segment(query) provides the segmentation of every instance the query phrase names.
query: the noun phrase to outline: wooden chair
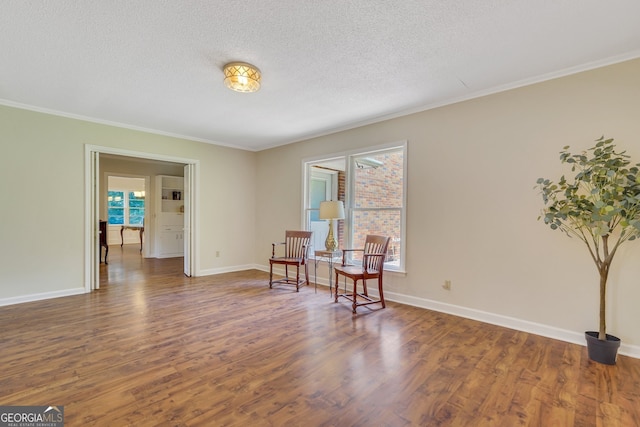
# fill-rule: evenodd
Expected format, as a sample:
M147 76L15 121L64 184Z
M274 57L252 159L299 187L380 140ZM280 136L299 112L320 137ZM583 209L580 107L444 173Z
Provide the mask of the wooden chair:
M311 239L313 232L307 231L289 231L285 232L285 242L272 243L272 256L269 260L270 264L270 270L269 287L272 288L274 284L288 284L296 286L296 293L301 285L309 283L308 259L308 255ZM285 276L283 279L273 280L273 264L285 265ZM295 280L289 277L288 266L296 266L296 275ZM284 256L276 257L276 246L284 245ZM304 265L305 275L304 279L300 279L300 267Z
M99 220L99 242L100 246L99 248L100 252L99 257L101 263L102 261L102 249L104 246L105 250L104 263L108 264L107 260L109 248L107 242L107 221Z
M337 303L339 297L343 297L352 302L352 308L354 314L358 306L381 303L383 308L385 308L385 303L383 291L383 267L387 252L390 239L389 237L374 235L367 235L363 249L343 249L343 256L342 265L335 266L335 302ZM345 285L345 293L338 294L338 280L340 275L353 281L353 292L347 292ZM350 252L357 252L363 252L362 259L362 265L350 265L346 264L346 254ZM368 294L366 280L377 279L378 283L379 299L372 298ZM362 284L363 292L358 292L358 281L362 280Z

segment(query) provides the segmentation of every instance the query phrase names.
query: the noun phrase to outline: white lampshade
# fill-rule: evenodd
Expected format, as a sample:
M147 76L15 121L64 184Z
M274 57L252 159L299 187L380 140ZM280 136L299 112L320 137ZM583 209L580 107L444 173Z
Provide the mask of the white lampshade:
M324 201L320 203L319 214L319 219L344 219L345 215L344 206L342 201Z

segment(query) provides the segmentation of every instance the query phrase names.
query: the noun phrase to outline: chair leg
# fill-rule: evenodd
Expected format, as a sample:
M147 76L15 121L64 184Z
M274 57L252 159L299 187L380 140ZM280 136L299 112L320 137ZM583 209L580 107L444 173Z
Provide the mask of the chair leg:
M299 276L299 271L300 267L298 264L296 267L296 292L299 292L299 287L300 283Z
M272 289L273 279L272 281L273 273L273 265L274 264L270 263L270 267L269 284L269 288Z
M335 273L335 280L334 287L335 287L334 291L335 298L334 302L337 303L338 301L338 287L339 289L338 276L339 278L337 271Z
M357 280L354 280L353 285L353 295L352 310L354 314L356 313L356 309L358 305L357 302ZM366 287L366 281L363 280L363 284L364 282Z
M380 300L382 304L382 308L384 308L386 307L383 293L383 286L382 279L380 276L378 279L379 292Z

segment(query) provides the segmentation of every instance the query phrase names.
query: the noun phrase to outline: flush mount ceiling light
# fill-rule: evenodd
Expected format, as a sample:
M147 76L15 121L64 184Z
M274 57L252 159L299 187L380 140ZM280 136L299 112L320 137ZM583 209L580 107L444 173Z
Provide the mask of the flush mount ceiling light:
M260 88L261 73L259 69L251 64L239 62L234 62L225 65L223 69L225 77L224 82L227 87L232 90L245 93L258 91Z

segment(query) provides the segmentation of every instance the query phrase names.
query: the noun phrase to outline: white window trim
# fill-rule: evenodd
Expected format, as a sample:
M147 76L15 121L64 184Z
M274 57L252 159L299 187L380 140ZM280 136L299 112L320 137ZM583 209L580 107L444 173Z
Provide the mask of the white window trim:
M137 190L127 189L123 189L115 187L107 190L107 194L113 191L118 192L122 192L124 195L124 204L123 208L124 220L124 224L114 224L108 223L109 226L131 226L129 221L130 219L129 192L134 192ZM148 207L147 206L147 199L145 198L143 222L146 217ZM107 201L107 221L109 217L108 212L110 207ZM134 224L134 226L141 226L138 224Z
M352 247L351 234L351 217L353 202L353 182L350 177L353 176L354 158L389 150L396 148L403 150L403 206L401 210L401 240L400 245L401 255L400 264L396 267L385 266L385 271L406 274L406 240L407 232L406 227L407 205L407 185L408 143L407 139L388 143L340 152L336 152L304 158L301 165L303 178L302 193L303 205L301 211L301 223L302 229L306 229L307 225L307 214L309 203L309 181L311 174L311 166L315 163L320 163L343 158L345 159L348 189L346 193L345 208L347 217L344 223L345 231L344 229L345 243L346 247Z

